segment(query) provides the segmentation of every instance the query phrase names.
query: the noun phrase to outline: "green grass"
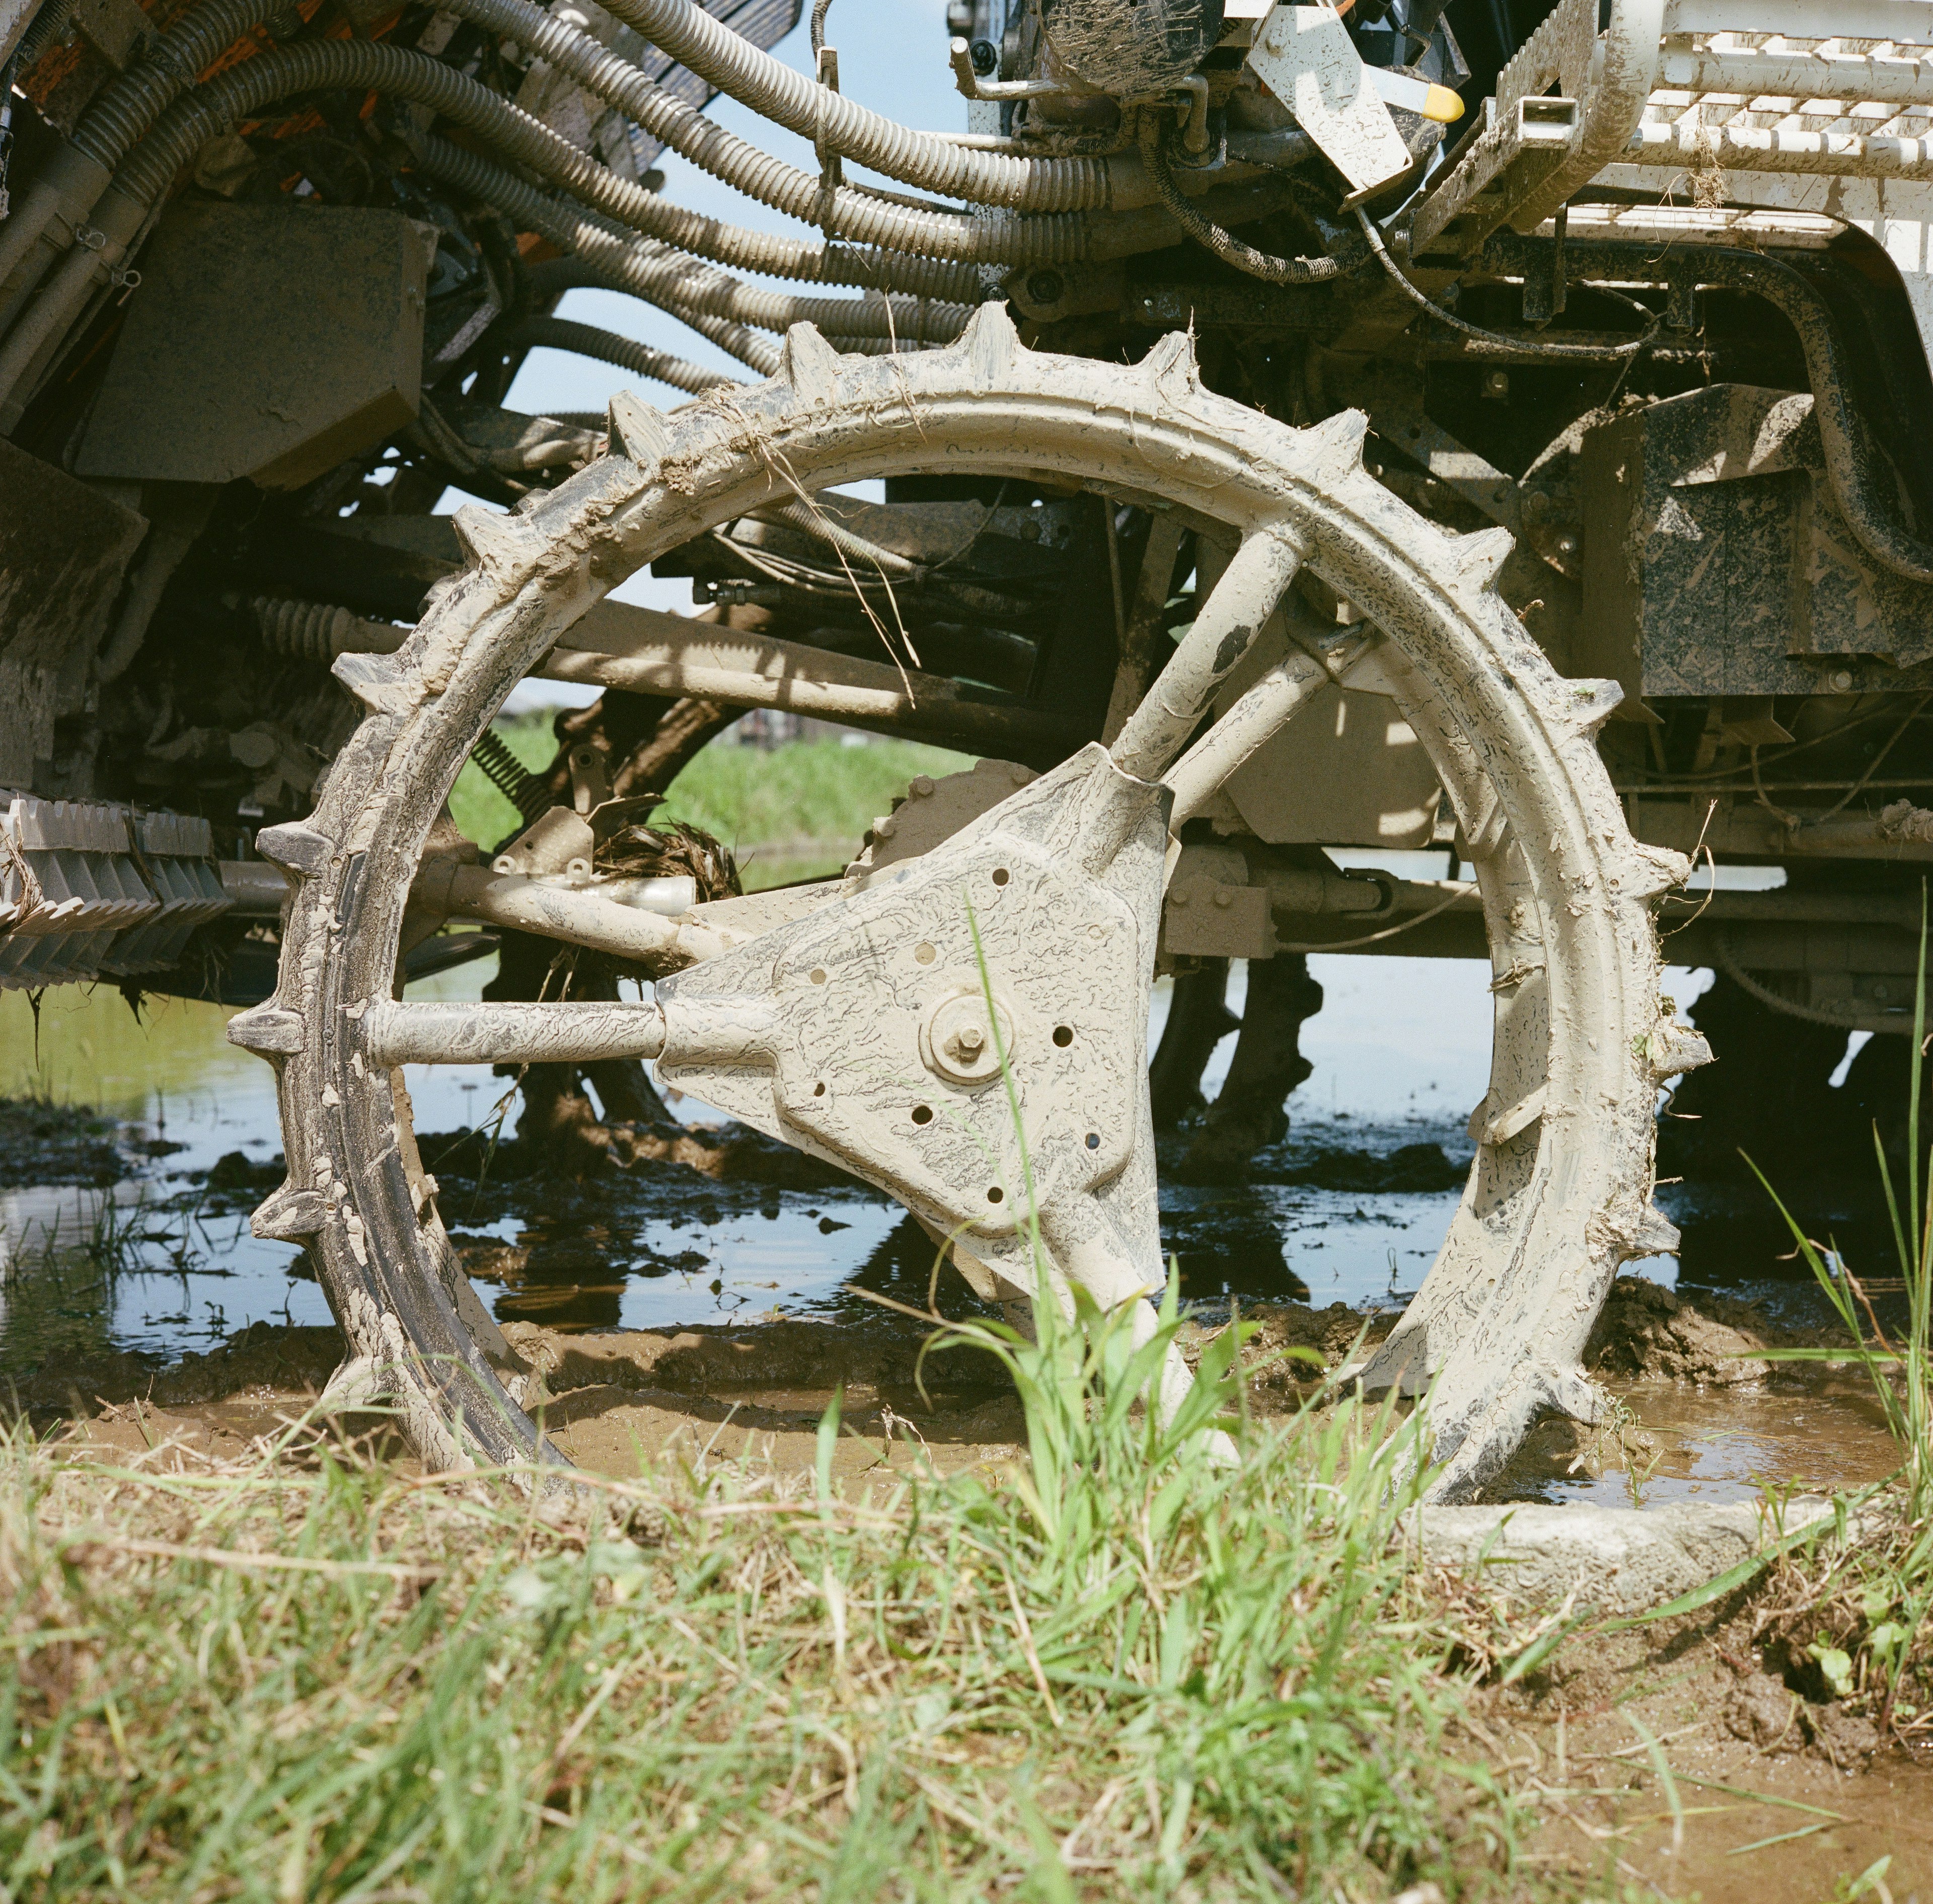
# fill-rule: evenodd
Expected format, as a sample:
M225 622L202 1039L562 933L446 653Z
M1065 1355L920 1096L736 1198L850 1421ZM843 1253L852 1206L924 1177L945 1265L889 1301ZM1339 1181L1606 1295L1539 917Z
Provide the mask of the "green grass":
M740 856L748 888L836 872L857 851L864 830L916 774L942 776L971 767L973 757L909 741L884 740L849 748L835 741L804 742L772 749L717 744L702 752L676 780L661 813L665 818L686 821L716 835ZM462 769L451 798L452 813L465 836L488 848L516 827L518 817L510 804L472 763ZM496 729L527 766L546 767L555 752L548 713L501 719Z
M1044 1323L1038 1347L987 1325L970 1332L1008 1362L1027 1404L1032 1460L1026 1472L883 1481L864 1499L831 1486L837 1409L822 1426L817 1475L783 1477L750 1461L670 1463L537 1509L505 1476L415 1476L350 1461L329 1444L173 1475L62 1459L17 1430L0 1445L0 1896L416 1899L811 1897L841 1899L1381 1897L1432 1879L1452 1897L1544 1895L1514 1855L1517 1809L1454 1741L1465 1681L1444 1665L1454 1650L1391 1539L1418 1428L1346 1401L1254 1436L1238 1471L1215 1465L1198 1429L1232 1398L1233 1331L1209 1349L1194 1409L1165 1433L1135 1402L1153 1365L1090 1310L1077 1327Z
M1922 1153L1920 1111L1926 1031L1926 925L1923 915L1909 1080L1907 1179L1904 1207L1877 1124L1872 1134L1907 1311L1904 1333L1885 1330L1854 1269L1834 1248L1830 1263L1757 1170L1853 1348L1768 1350L1766 1360L1851 1362L1863 1368L1903 1459L1893 1488L1876 1496L1876 1527L1828 1555L1820 1568L1790 1567L1784 1597L1799 1610L1775 1626L1791 1653L1813 1659L1829 1694L1859 1701L1873 1711L1883 1731L1933 1738L1933 1153Z

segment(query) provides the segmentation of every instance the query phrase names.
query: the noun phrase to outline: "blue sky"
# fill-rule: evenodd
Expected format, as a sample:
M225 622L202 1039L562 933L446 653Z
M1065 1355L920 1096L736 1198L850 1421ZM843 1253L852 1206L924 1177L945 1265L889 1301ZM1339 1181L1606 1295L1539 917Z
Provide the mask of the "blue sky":
M839 52L842 90L882 114L924 130L964 131L966 104L955 90L947 63L943 0L836 0L827 20L827 41ZM531 353L510 392L509 407L530 413L603 410L613 392L633 384L661 406L685 400L666 386L637 380L624 371L564 353L540 349ZM745 379L752 374L746 367L656 308L613 291L580 290L567 294L559 314L610 329ZM684 206L747 227L801 234L809 229L737 193L672 153L660 159L667 197ZM809 143L723 95L709 108L711 116L735 132L804 170L816 172L818 163ZM807 7L798 29L774 50L775 56L804 71L812 68Z
M842 90L878 112L921 129L964 131L966 103L956 91L947 62L944 0L836 0L827 20L827 43L838 50ZM613 393L630 386L663 408L688 401L684 394L597 361L548 348L531 352L507 396L507 407L532 414L604 409ZM585 289L567 294L558 314L620 333L744 380L753 374L747 367L657 308L616 292ZM741 195L674 154L661 157L666 197L679 204L745 227L798 234L808 229ZM743 137L805 170L816 172L817 160L809 143L722 94L710 107L710 115ZM639 574L615 590L618 598L675 611L691 612L690 582ZM809 0L798 28L773 50L776 56L804 71L812 71ZM591 698L559 683L528 683L513 698L513 705ZM440 507L452 509L470 499L452 491ZM780 289L800 287L753 278Z

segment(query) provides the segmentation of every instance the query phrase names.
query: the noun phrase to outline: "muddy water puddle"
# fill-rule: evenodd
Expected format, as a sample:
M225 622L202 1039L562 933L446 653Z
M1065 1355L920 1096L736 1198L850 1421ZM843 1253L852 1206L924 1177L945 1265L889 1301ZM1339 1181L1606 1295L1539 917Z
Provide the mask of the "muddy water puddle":
M24 996L0 993L0 1097L93 1106L128 1124L120 1138L16 1149L14 1169L0 1168L0 1382L109 1351L137 1350L161 1363L209 1349L254 1323L323 1326L329 1314L299 1251L251 1236L247 1214L278 1176L279 1132L269 1068L225 1043L221 1008L151 1000L138 1023L113 990L50 992L36 1026ZM1469 1151L1463 1116L1485 1086L1488 1000L1482 970L1423 961L1316 961L1330 1002L1304 1038L1316 1073L1291 1103L1292 1133L1239 1185L1183 1183L1164 1158L1162 1241L1179 1267L1180 1294L1211 1325L1237 1305L1303 1303L1387 1314L1402 1307L1429 1267L1457 1205ZM923 1305L932 1285L933 1245L897 1207L864 1190L715 1181L672 1165L576 1185L470 1176L440 1164L426 1140L425 1158L444 1182L443 1212L486 1303L501 1320L570 1332L753 1327L776 1316L859 1324L879 1318L856 1290ZM1740 1498L1767 1476L1841 1487L1875 1477L1888 1467L1883 1429L1852 1381L1831 1376L1741 1389L1632 1384L1623 1441L1547 1448L1512 1489L1526 1497L1631 1503L1669 1500ZM1662 1287L1694 1284L1754 1299L1774 1322L1816 1322L1819 1303L1779 1222L1755 1188L1678 1185L1661 1197L1685 1234L1682 1252L1637 1267ZM505 1086L484 1068L435 1068L409 1075L420 1131L456 1134L486 1123ZM1884 1219L1875 1202L1833 1191L1799 1197L1802 1220L1858 1263L1881 1260ZM490 969L479 964L412 989L416 996L474 997ZM824 1398L779 1381L787 1408L809 1411ZM939 1287L949 1312L971 1306L951 1272ZM1212 1092L1227 1067L1231 1040L1204 1080Z
M1785 1484L1811 1493L1851 1491L1885 1479L1898 1468L1899 1456L1871 1389L1858 1374L1826 1369L1775 1376L1763 1382L1721 1388L1658 1382L1610 1381L1615 1419L1600 1434L1553 1422L1534 1431L1499 1497L1609 1507L1655 1507L1690 1501L1712 1504L1756 1497L1762 1483Z
M275 1180L280 1137L270 1070L224 1040L227 1010L175 1000L148 1001L138 1022L111 987L50 991L36 1020L23 994L0 993L0 1097L89 1106L129 1123L161 1156L126 1158L130 1174L104 1184L86 1168L53 1184L0 1175L0 1379L29 1372L53 1358L122 1348L165 1357L202 1349L257 1321L302 1326L326 1323L327 1307L296 1251L252 1238L247 1213ZM486 1301L501 1318L570 1329L657 1329L792 1316L864 1313L852 1284L923 1302L931 1281L933 1246L897 1206L867 1192L714 1182L679 1168L597 1185L520 1186L453 1176L425 1139L425 1159L445 1183L443 1209ZM1423 1079L1342 1100L1333 1058L1318 1067L1288 1147L1243 1187L1172 1186L1164 1192L1165 1247L1179 1260L1184 1296L1206 1303L1304 1299L1375 1306L1414 1289L1447 1227L1468 1141L1441 1106L1469 1094L1461 1073L1484 1055L1451 1042ZM486 1067L411 1068L409 1086L420 1132L456 1134L487 1122L505 1087ZM1327 1158L1372 1158L1438 1146L1426 1188L1393 1190L1374 1166L1322 1182ZM484 963L411 987L412 997L474 997L490 974ZM711 1113L686 1100L678 1114L701 1125ZM1214 1089L1230 1056L1225 1047L1206 1080ZM513 1107L501 1134L515 1140Z

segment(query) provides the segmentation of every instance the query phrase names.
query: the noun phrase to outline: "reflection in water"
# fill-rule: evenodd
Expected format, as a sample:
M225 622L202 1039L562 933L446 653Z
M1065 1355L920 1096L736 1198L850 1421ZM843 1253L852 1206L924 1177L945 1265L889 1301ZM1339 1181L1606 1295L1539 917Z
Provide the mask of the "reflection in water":
M200 1175L233 1152L265 1171L280 1149L270 1068L225 1043L221 1008L152 1000L138 1022L111 988L49 992L37 1028L24 995L0 993L0 1095L96 1105L179 1147L139 1184L0 1191L0 1377L116 1347L171 1357L260 1321L322 1323L327 1308L298 1252L248 1233L248 1170L229 1167L227 1196ZM1315 1072L1291 1101L1291 1136L1240 1186L1163 1186L1163 1248L1178 1261L1182 1295L1214 1316L1233 1300L1399 1307L1426 1271L1459 1200L1454 1179L1363 1164L1433 1144L1460 1164L1469 1152L1463 1119L1487 1081L1487 969L1441 961L1312 960L1328 1001L1305 1035ZM585 1185L471 1186L446 1178L443 1207L486 1302L498 1316L570 1329L666 1328L768 1315L857 1315L854 1283L918 1307L927 1300L933 1246L898 1208L869 1193L724 1185L669 1170ZM1679 1255L1637 1266L1658 1281L1718 1287L1764 1302L1777 1320L1814 1320L1818 1301L1776 1215L1755 1185L1678 1186L1661 1193L1685 1238ZM1722 1440L1676 1444L1652 1485L1707 1486L1789 1461L1780 1425L1792 1404L1764 1391L1763 1419L1727 1400ZM1793 1210L1814 1237L1835 1240L1856 1267L1889 1268L1891 1248L1880 1204L1856 1187L1792 1185ZM411 1071L419 1129L454 1132L486 1122L504 1088L484 1067ZM1855 1401L1814 1399L1802 1437L1860 1444ZM490 972L487 963L428 981L414 996L474 996ZM1622 1479L1580 1473L1548 1485L1618 1494ZM951 1274L939 1284L942 1308L960 1314L971 1299ZM1692 1395L1685 1432L1718 1420L1708 1396ZM1225 1044L1209 1074L1211 1086L1226 1069Z
M1853 1489L1884 1479L1899 1467L1899 1456L1870 1386L1858 1372L1811 1368L1775 1375L1766 1383L1724 1389L1616 1382L1608 1385L1630 1417L1601 1438L1565 1423L1549 1423L1534 1431L1496 1495L1560 1503L1574 1500L1604 1507L1659 1506L1693 1499L1709 1503L1754 1498L1761 1481L1783 1482L1813 1492Z

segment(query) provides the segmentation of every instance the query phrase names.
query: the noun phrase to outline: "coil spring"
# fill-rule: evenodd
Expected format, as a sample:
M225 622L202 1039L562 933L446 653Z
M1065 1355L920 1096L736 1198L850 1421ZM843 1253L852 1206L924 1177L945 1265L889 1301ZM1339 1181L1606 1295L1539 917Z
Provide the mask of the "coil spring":
M472 749L470 757L482 772L516 806L527 823L532 821L551 804L551 793L543 781L523 766L504 740L493 731L486 732Z
M255 597L250 604L264 643L275 652L294 658L327 662L344 648L360 626L359 618L344 608L290 598Z

